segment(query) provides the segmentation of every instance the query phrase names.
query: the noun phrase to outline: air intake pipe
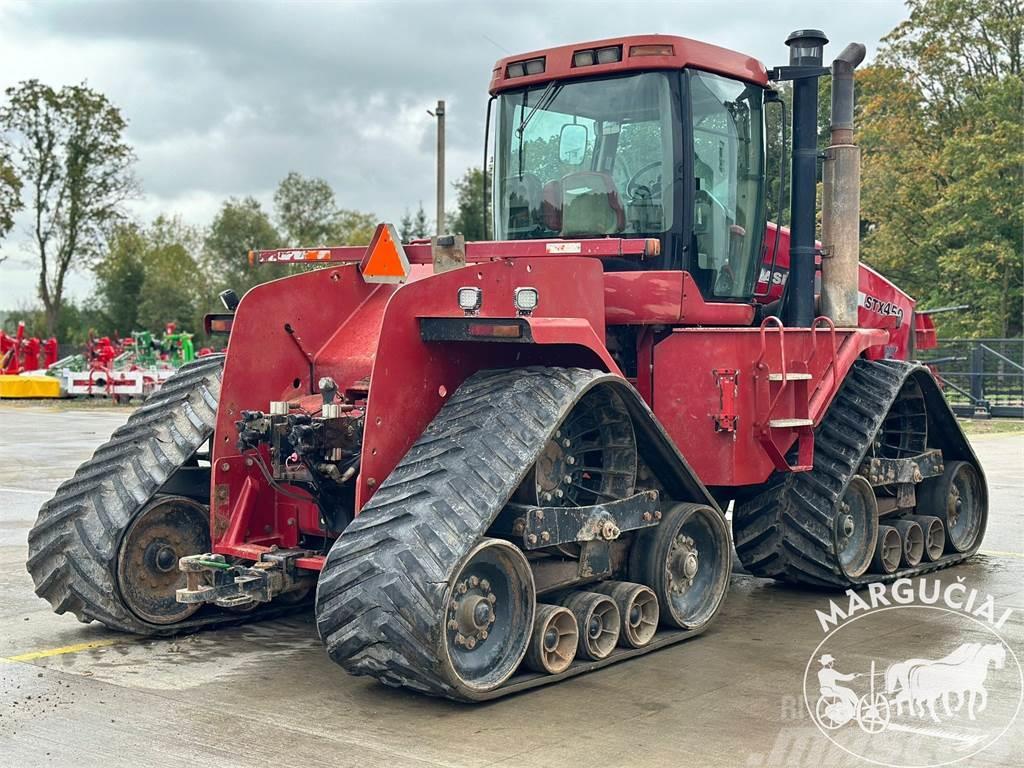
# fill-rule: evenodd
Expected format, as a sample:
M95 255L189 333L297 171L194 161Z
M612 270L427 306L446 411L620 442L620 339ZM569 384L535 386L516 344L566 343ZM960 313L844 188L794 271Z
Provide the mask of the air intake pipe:
M821 292L821 309L837 326L856 327L858 320L860 206L860 151L853 141L854 70L864 59L866 50L863 44L850 43L832 63L832 86L830 140L823 167L822 237L823 248Z

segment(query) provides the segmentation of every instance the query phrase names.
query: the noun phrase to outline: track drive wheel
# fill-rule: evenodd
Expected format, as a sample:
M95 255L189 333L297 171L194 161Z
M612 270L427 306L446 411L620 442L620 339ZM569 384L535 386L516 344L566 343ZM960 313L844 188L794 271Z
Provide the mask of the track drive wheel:
M449 583L445 597L447 612L441 659L447 668L443 670L453 686L462 691L481 693L497 688L511 676L526 654L533 628L536 596L532 572L523 552L504 540L483 538L469 552Z
M938 516L946 528L946 551L954 553L966 552L972 549L984 533L987 523L987 494L976 468L970 463L963 461L948 462L941 477L927 479L919 486L917 511L921 514Z
M727 525L722 515L710 507L691 503L680 503L669 509L658 526L646 529L639 534L632 547L630 558L631 580L650 586L659 600L661 623L682 629L697 630L707 625L718 611L727 590L731 568L731 544Z
M837 513L834 517L834 533L839 564L846 576L850 578L855 578L862 575L870 565L875 551L879 525L877 501L873 488L865 478L856 474L851 480L838 506Z
M209 514L205 507L187 498L175 496L157 496L139 512L126 530L119 547L118 562L118 588L128 608L143 621L159 625L174 624L191 616L202 605L176 602L176 590L185 586L185 575L177 568L180 557L210 551Z

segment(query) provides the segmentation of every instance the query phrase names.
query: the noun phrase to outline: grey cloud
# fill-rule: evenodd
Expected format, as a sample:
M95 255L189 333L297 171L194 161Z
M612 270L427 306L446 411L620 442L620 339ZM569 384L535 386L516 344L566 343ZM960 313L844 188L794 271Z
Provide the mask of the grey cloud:
M879 39L906 15L900 2L739 2L518 2L514 4L478 2L116 2L46 2L0 5L0 88L34 75L56 85L86 79L120 106L130 121L129 134L139 157L138 172L148 198L135 209L150 212L179 205L195 225L207 223L224 197L251 194L268 201L275 185L290 169L325 177L335 187L340 205L372 211L392 221L421 201L431 211L433 198L433 122L425 112L441 97L448 102L449 180L454 180L468 164L481 163L486 90L494 61L506 54L569 42L643 32L682 34L747 52L771 64L785 59L784 37L792 28L820 26L833 36L835 52L851 39L863 40L873 52ZM26 297L5 287L25 281L0 280L0 308ZM15 247L14 237L4 244L4 253Z

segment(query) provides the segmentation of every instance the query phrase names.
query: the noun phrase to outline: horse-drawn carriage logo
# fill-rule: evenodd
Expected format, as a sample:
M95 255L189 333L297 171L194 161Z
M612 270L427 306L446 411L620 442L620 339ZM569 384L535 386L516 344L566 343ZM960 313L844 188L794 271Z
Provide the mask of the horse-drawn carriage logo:
M963 605L943 605L938 597L929 605L913 604L916 590L906 588L899 606L876 598L890 594L879 589L866 596L851 595L849 608L818 614L826 634L808 662L804 679L804 695L810 716L821 732L839 748L870 763L901 768L923 768L962 762L983 750L1011 749L1009 742L994 746L1013 724L1024 701L1024 673L1016 656L997 631L1010 612L998 620L965 611ZM912 659L887 654L887 649L911 645L919 652ZM948 593L932 591L928 596Z
M835 658L830 654L823 654L819 660L820 668L817 674L820 694L815 707L815 719L824 729L833 730L842 727L853 721L866 733L875 733L885 730L893 719L906 713L920 719L927 717L941 725L940 711L948 718L962 711L966 704L968 718L973 721L987 706L988 695L985 684L991 666L1000 671L1005 667L1007 655L1004 644L965 643L945 657L935 660L916 658L890 664L883 672L876 672L876 663L872 660L868 680L868 689L861 695L843 684L865 676L864 673L842 674L835 667Z

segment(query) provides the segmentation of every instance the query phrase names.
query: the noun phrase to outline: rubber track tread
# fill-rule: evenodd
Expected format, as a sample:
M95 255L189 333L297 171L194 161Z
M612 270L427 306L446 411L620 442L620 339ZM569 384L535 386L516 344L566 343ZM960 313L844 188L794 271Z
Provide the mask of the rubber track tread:
M840 588L916 575L960 562L972 553L947 556L935 562L885 575L868 573L852 580L845 575L837 562L832 533L837 504L860 465L905 381L920 368L912 364L895 361L876 362L857 360L815 432L814 468L806 472L776 473L766 484L765 490L736 507L733 524L735 546L742 565L753 575L822 588Z
M209 355L183 366L119 428L42 506L29 536L28 570L34 582L36 594L49 602L57 613L72 612L82 623L96 620L113 629L141 634L172 634L208 621L196 620L173 626L154 626L137 618L122 601L117 586L116 566L121 537L135 515L148 503L171 475L208 441L214 429L223 365L223 355Z
M466 555L513 493L562 419L602 372L578 369L526 368L475 373L454 393L431 424L332 547L318 582L316 605L318 630L331 658L352 674L373 676L385 684L452 698L466 698L443 673L444 592Z

